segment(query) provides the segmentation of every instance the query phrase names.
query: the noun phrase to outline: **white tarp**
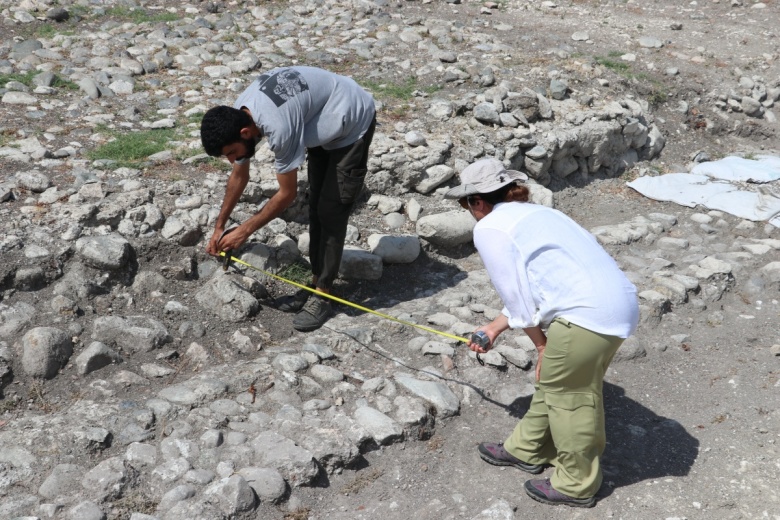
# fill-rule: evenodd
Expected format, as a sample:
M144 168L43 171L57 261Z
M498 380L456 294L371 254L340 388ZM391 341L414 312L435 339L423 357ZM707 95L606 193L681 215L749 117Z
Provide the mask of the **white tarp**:
M692 169L691 173L675 173L654 177L644 176L626 184L645 196L656 200L673 202L689 207L700 205L709 209L722 211L752 221L766 221L780 228L780 157L763 155L754 160L737 157L727 157L721 160L701 163Z

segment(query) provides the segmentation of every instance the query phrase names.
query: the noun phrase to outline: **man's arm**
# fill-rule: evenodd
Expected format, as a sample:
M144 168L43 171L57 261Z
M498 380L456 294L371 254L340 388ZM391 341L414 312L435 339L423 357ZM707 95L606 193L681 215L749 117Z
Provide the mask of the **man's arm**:
M215 224L215 229L211 238L207 246L207 252L212 255L218 255L223 248L219 248L219 240L227 224L229 218L232 212L239 200L249 180L249 162L247 161L242 164L234 163L231 173L228 179L225 193L220 211Z
M285 173L276 175L280 188L258 212L224 237L218 241L216 253L237 249L256 231L278 216L293 203L297 194L297 168ZM223 226L219 233L221 234L228 217L239 198L248 181L248 164L245 164L246 170L246 178L240 186L240 190L232 200L232 204L222 222ZM228 203L228 196L235 196L231 189L231 183L229 179L224 203L217 224L219 224ZM231 179L238 169L234 168Z

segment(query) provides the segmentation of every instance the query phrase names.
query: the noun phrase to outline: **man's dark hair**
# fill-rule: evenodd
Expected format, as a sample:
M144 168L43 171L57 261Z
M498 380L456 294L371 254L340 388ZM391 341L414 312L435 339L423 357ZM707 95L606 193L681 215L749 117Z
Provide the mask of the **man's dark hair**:
M245 111L222 105L214 107L207 111L202 120L200 129L202 145L208 155L216 157L220 156L224 147L242 140L240 133L241 129L255 124L252 117Z

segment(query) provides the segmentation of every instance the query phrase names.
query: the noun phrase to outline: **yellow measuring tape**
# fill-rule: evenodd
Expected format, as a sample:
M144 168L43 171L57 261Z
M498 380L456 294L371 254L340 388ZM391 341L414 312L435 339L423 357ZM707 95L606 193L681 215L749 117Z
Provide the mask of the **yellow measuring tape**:
M229 256L224 252L220 252L220 256L226 258L226 261L232 261L242 265L278 280L315 294L321 297L325 297L337 302L380 317L392 321L462 342L468 344L469 340L463 337L441 331L428 327L402 320L394 317L348 301L329 294L320 292L307 286L279 276L254 266L233 256Z

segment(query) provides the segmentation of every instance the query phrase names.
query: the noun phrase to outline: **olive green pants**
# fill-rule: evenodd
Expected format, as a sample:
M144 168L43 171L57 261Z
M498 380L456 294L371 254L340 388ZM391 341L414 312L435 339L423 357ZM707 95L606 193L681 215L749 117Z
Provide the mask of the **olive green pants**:
M595 495L602 482L600 459L606 444L602 388L604 375L615 353L624 340L618 337L597 334L558 317L549 327L546 347L543 354L541 372L529 409L504 444L505 449L514 456L530 464L552 464L555 468L551 481L552 486L561 493L577 498L587 498Z

